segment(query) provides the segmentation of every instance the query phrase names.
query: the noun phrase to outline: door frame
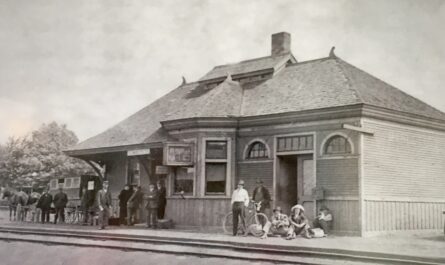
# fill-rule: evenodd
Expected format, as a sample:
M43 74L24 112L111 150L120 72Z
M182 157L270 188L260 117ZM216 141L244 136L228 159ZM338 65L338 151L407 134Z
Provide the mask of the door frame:
M313 172L315 180L315 187L317 184L317 176L316 172L317 164L317 140L315 131L308 132L303 132L287 134L283 134L275 135L273 141L274 144L273 149L273 204L273 208L277 207L276 203L277 193L277 174L278 156L295 155L307 155L312 154L313 160ZM313 139L313 143L312 150L299 151L295 151L277 152L277 142L278 138L282 137L297 136L302 136L305 135L312 135ZM317 203L314 198L314 216L316 216Z

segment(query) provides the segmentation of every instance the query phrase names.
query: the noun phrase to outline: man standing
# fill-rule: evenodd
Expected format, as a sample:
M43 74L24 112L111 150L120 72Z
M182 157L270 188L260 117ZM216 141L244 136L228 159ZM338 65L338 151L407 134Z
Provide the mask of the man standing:
M132 225L133 225L136 220L136 213L139 208L142 201L143 196L140 185L138 186L133 193L129 199L127 203L127 219L128 217L127 225L131 226Z
M245 232L245 236L249 233L246 227L245 220L244 215L245 217L245 207L248 207L249 203L249 198L247 190L244 189L244 181L240 179L237 189L235 189L232 195L231 206L232 204L233 224L233 236L236 236L238 231L238 218L240 218Z
M119 199L119 220L120 224L126 224L127 214L127 203L132 194L132 192L131 192L128 184L127 183L124 187L124 188L120 193L118 197Z
M154 184L150 184L149 186L149 190L146 195L145 197L147 200L146 211L147 209L147 228L152 228L152 226L155 230L157 227L157 218L158 210L159 196L158 192L155 188Z
M263 186L263 181L259 179L255 182L257 183L257 187L254 189L253 194L253 198L252 198L256 203L260 203L260 207L258 212L265 213L266 213L266 209L270 209L270 203L271 197L269 192L267 188Z
M47 186L44 191L39 200L36 207L41 209L41 221L42 223L49 222L50 212L51 205L53 201L53 197L52 196L49 192L49 188Z
M87 190L87 187L83 187L82 189L82 193L80 205L81 210L83 214L82 226L83 225L87 225L88 223L88 221L89 209L91 205L90 201L90 197Z
M103 181L103 188L97 192L97 203L99 210L99 225L100 225L99 229L105 229L105 226L108 225L108 221L110 208L112 201L111 194L108 188L108 181Z
M167 203L166 196L166 188L162 185L161 181L157 181L157 187L159 198L159 205L158 209L157 214L158 219L164 219L166 203Z
M63 224L65 221L65 219L64 210L68 201L68 197L67 197L66 193L63 192L63 189L60 185L59 190L59 191L54 197L54 204L56 213L55 216L54 224L57 224L57 221L59 217Z

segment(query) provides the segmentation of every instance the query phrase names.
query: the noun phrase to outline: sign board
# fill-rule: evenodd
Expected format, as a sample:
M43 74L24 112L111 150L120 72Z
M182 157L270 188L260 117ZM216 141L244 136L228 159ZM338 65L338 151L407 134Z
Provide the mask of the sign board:
M193 143L165 143L163 153L163 164L169 166L182 166L193 165L194 158L193 155Z
M143 149L131 150L127 151L127 156L135 156L148 155L150 154L150 150L148 147L147 149Z
M93 181L88 181L88 185L87 190L94 190L95 184L95 182Z
M168 174L168 167L166 166L158 166L160 165L156 166L155 173L156 174L160 175L164 175Z

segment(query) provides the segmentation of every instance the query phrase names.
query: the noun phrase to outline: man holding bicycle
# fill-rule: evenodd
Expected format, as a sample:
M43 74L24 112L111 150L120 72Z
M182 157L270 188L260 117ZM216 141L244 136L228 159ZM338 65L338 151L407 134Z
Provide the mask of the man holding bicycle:
M232 195L231 206L232 204L233 222L233 236L236 236L238 231L238 217L240 218L245 232L244 236L248 235L248 231L246 227L245 218L245 208L248 207L249 203L249 198L247 190L244 189L244 181L240 180L238 184L237 189L235 189Z

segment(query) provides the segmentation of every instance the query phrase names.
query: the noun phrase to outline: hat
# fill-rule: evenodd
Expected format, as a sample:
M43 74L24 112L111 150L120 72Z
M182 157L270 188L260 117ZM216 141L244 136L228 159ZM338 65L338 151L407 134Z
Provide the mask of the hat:
M257 179L256 182L258 184L263 184L263 181L261 179Z
M304 207L302 205L296 204L298 205L294 205L291 209L291 213L292 212L296 209L299 209L304 212Z
M274 210L273 208L273 212L280 211L278 212L282 212L282 210L280 206L277 206Z
M105 180L104 179L103 184L104 186L105 184L108 185L109 183L109 181Z
M240 180L238 184L239 185L244 185L244 183L245 185L244 180Z

